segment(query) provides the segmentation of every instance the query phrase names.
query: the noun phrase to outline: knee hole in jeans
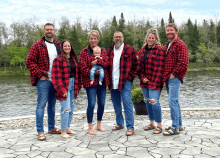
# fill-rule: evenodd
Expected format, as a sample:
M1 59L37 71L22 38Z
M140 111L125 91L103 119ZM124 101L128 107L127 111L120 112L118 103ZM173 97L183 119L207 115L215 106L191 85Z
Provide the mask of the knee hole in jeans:
M70 109L67 109L63 112L70 112Z
M158 102L154 99L150 99L150 103L153 105L157 103Z
M73 103L77 101L75 100L74 98L72 101Z

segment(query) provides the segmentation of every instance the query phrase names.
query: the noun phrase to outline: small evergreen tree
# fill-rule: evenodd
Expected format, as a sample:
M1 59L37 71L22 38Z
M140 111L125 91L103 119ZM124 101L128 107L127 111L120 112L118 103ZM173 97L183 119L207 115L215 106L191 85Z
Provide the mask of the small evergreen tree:
M123 33L124 33L125 27L125 20L123 14L124 13L121 13L121 17L119 21L118 31L122 32Z
M166 43L167 39L166 34L166 30L165 25L163 17L161 20L161 24L159 30L159 35L161 44L164 45Z
M170 10L169 16L168 23L174 23L174 20L172 16L171 12Z

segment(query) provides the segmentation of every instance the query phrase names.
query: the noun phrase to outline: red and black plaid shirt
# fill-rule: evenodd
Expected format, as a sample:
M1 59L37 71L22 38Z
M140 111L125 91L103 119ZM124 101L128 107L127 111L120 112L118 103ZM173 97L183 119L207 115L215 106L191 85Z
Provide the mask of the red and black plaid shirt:
M30 76L31 84L34 86L36 86L37 81L43 76L49 77L47 76L47 72L49 71L49 57L47 48L44 42L45 41L45 37L42 38L42 39L34 43L31 47L29 51L29 53L27 59L26 65L27 67L30 71ZM55 42L58 46L58 54L60 54L60 42L54 39L53 42Z
M67 92L68 94L69 80L71 70L69 62L66 61L66 57L65 57L62 55L61 55L54 59L53 63L52 72L52 82L56 93L55 93L57 100L66 100L66 97L63 97L63 94ZM81 75L79 70L79 66L77 61L77 57L74 57L72 54L71 56L76 67L75 71L75 75L74 88L75 98L77 98L77 93L81 88Z
M152 48L152 49L147 55L146 59L145 57L146 49L142 49L138 52L140 63L140 69L138 73L138 74L140 81L140 86L142 87L146 87L150 89L157 90L161 91L163 86L162 81L163 73L163 69L165 61L165 53L161 48L161 46L156 46ZM142 82L144 78L146 78L149 80L146 84Z
M137 54L135 49L132 47L128 45L124 44L124 48L121 55L120 64L120 75L119 82L118 91L122 91L120 90L122 89L124 84L125 84L126 80L133 82L133 80L136 76L138 72L139 68L139 66L140 62L139 62ZM113 45L108 49L107 54L109 58L109 64L110 62L109 68L110 84L109 89L111 90L113 89L112 80L113 61L114 55L114 45Z
M82 80L83 86L84 88L98 85L98 75L95 75L95 79L93 84L91 86L90 81L90 71L92 67L91 64L91 60L88 53L89 49L89 46L85 47L80 53L79 58L80 69L82 74ZM108 57L106 55L106 50L101 48L101 55L102 59L98 58L96 63L97 65L101 65L104 70L104 79L103 83L107 85L109 85L109 78L107 69L109 65ZM93 56L94 55L91 55L91 59Z
M170 47L168 51L167 52L168 42L164 45L163 49L166 53L165 63L163 73L163 83L165 83L169 78L171 74L171 73L175 76L179 78L182 83L185 75L187 71L189 59L188 56L188 49L185 43L177 37L174 41Z

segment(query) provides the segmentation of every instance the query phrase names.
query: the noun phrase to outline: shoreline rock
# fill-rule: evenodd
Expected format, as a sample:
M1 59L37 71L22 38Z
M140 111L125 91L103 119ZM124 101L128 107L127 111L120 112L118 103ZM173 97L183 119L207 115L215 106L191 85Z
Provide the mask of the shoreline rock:
M8 119L3 120L2 118L0 121L0 130L4 129L5 130L9 128L24 128L35 127L35 116L29 116L31 117L26 116L28 117L18 118L20 117ZM194 109L196 110L190 109L182 109L182 117L187 118L215 118L220 117L220 109L218 108L214 108L212 109ZM85 112L77 112L79 113L75 113L73 117L73 122L75 121L84 120L86 121L87 120ZM115 118L115 114L113 110L108 110L110 111L105 111L105 113L103 115L103 120L111 118ZM162 109L162 117L165 118L170 118L170 111L167 107L167 109ZM55 117L56 121L56 126L59 125L60 125L60 115L56 115ZM148 116L146 115L136 115L134 112L134 116L137 118L144 118L148 119ZM47 124L47 116L44 117L44 121L45 127ZM95 114L93 120L96 120L96 116Z

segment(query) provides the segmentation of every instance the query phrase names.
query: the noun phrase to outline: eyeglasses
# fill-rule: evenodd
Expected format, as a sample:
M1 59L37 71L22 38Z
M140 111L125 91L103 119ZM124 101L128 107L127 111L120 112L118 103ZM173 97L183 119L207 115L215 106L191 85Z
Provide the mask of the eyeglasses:
M121 39L123 37L121 36L116 36L113 38L117 39L117 38Z
M55 29L44 29L47 31L53 31Z

